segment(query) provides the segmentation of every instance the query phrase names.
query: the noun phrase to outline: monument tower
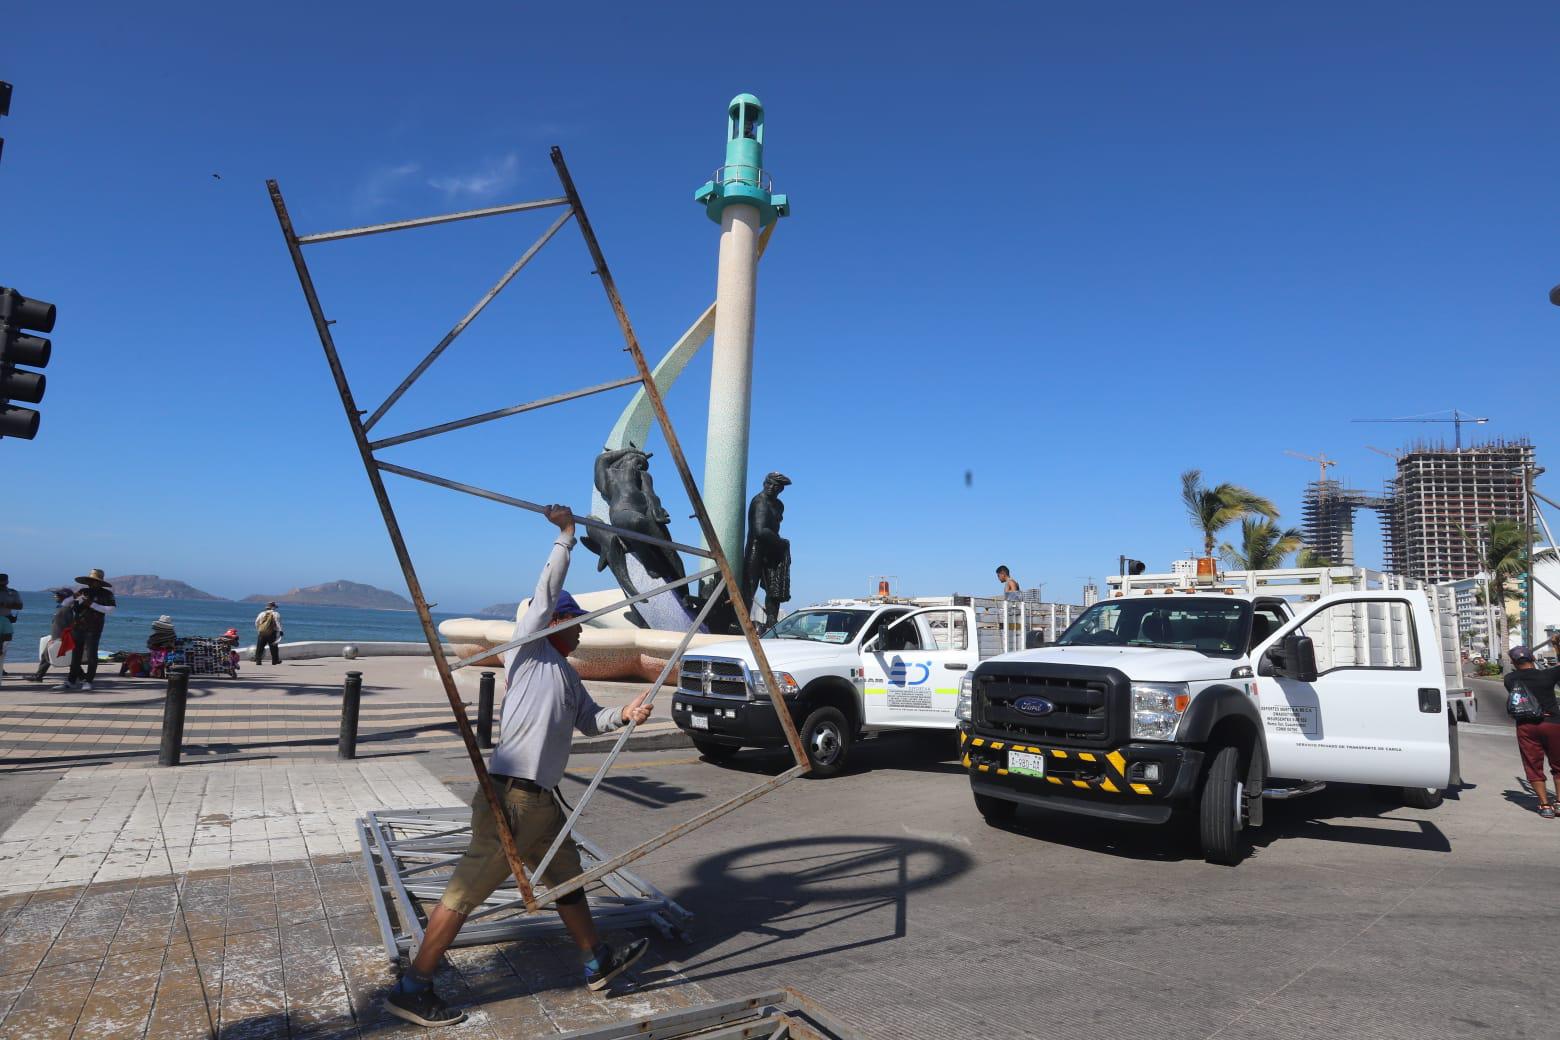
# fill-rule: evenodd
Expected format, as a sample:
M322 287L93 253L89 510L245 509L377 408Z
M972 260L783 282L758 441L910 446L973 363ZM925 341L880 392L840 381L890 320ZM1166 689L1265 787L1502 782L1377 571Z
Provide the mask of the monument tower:
M761 229L789 212L786 195L772 193L771 179L763 167L763 107L755 96L745 93L733 98L728 107L728 131L725 162L695 194L710 218L721 226L703 496L713 527L732 566L741 581L746 500L756 288L757 246Z

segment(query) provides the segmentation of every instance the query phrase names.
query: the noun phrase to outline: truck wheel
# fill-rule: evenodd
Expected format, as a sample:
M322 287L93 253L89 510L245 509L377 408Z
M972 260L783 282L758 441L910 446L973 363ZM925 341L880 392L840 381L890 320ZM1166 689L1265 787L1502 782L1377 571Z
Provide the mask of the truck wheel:
M695 748L702 756L713 762L721 762L730 760L741 748L696 737L691 737L692 741Z
M1239 750L1234 747L1224 747L1217 752L1209 769L1200 795L1198 818L1200 845L1205 861L1225 865L1236 865L1243 858L1245 851L1242 835L1244 820L1243 794L1240 782Z
M837 708L825 706L816 709L806 717L800 736L812 768L807 775L816 778L833 777L842 771L851 746L851 731L844 714Z
M985 795L975 794L974 798L976 806L988 825L995 827L1002 827L1012 822L1016 813L1017 803Z
M1443 790L1412 787L1401 788L1401 799L1404 805L1411 808L1424 809L1433 809L1440 805L1444 799Z

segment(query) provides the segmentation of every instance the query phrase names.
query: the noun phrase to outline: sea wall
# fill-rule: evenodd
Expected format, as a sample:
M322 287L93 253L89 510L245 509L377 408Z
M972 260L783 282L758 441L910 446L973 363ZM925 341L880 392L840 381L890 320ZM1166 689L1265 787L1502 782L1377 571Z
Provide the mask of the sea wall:
M358 647L358 656L362 658L377 657L431 656L427 642L349 641L299 641L281 643L281 655L286 660L302 660L326 658L341 658L344 647L350 645ZM445 656L457 656L455 647L448 644L440 644ZM253 658L254 649L253 645L240 649L240 653L249 659Z

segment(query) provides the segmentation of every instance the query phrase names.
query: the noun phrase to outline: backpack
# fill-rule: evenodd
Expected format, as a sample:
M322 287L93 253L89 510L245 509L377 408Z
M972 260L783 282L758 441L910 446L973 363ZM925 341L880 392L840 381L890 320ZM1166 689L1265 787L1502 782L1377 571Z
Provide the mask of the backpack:
M1518 723L1542 721L1545 717L1544 711L1534 696L1520 683L1513 682L1508 684L1505 704L1508 715Z
M256 626L258 634L262 636L268 636L275 633L277 628L276 622L278 617L274 612L267 610L257 619Z

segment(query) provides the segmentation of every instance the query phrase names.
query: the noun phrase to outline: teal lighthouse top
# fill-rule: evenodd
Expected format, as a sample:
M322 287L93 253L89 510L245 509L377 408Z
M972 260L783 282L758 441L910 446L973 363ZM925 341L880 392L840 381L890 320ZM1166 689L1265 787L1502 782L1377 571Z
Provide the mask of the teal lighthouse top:
M766 226L789 212L787 195L773 193L771 180L762 164L764 125L762 105L754 95L743 93L733 98L728 107L728 132L725 164L716 171L713 179L702 185L695 193L694 200L705 205L708 216L717 223L721 222L722 211L729 204L745 204L755 206L761 214L760 226Z

